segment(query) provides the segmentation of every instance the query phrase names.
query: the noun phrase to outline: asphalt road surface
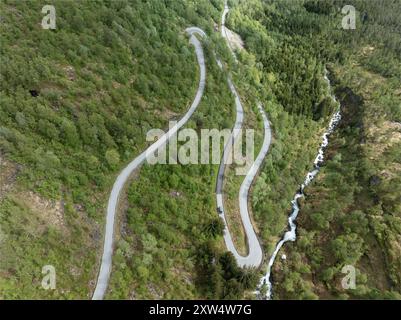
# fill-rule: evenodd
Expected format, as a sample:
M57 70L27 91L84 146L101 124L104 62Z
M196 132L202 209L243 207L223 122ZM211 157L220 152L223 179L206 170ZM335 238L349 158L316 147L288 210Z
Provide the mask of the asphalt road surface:
M260 244L255 232L249 215L248 206L248 197L250 188L255 177L269 149L271 141L271 131L268 119L261 105L257 106L262 116L264 124L264 140L260 151L258 155L244 179L241 185L239 193L239 201L240 213L247 240L248 252L248 256L241 256L237 251L231 237L228 226L224 208L223 191L225 164L226 164L233 145L243 124L243 107L239 96L230 78L228 78L229 87L235 98L236 110L236 119L230 141L226 144L221 162L219 168L216 186L216 199L218 212L225 223L224 238L227 249L233 254L239 266L244 267L258 267L262 263L263 257L263 252ZM229 43L225 30L225 21L229 8L226 0L221 22L221 35L225 38L234 57L236 57Z
M197 92L190 108L180 121L158 140L143 152L124 168L117 178L114 184L109 198L107 210L105 237L101 265L95 290L92 299L97 300L103 299L108 286L112 264L114 229L115 218L118 205L119 197L124 186L132 173L146 160L148 156L152 154L166 143L172 135L188 121L196 109L202 97L204 91L206 78L206 70L203 50L200 41L193 35L198 33L201 37L206 35L200 28L192 27L185 30L190 36L190 43L194 45L200 72L200 78Z

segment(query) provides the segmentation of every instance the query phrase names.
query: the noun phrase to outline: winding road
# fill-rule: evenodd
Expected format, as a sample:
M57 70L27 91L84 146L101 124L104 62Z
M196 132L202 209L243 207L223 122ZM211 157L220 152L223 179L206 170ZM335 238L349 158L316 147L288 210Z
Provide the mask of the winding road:
M222 14L221 23L221 33L222 37L226 39L227 44L234 58L235 62L238 62L235 54L230 42L228 41L228 37L225 24L226 18L227 15L230 9L227 3L227 0L226 0L224 5L224 9Z
M260 151L258 155L244 179L241 185L239 193L239 197L240 215L246 236L248 248L248 256L242 256L238 253L233 242L228 226L224 208L223 191L225 166L235 140L239 133L243 123L243 107L239 96L229 76L228 80L229 87L235 98L236 110L236 120L229 140L224 148L223 156L219 168L216 186L216 203L225 225L224 238L227 249L233 254L239 266L244 267L259 267L263 259L263 251L253 227L249 214L248 205L248 197L250 188L255 177L269 149L271 141L271 128L267 117L260 103L258 105L258 109L262 116L264 124L264 140ZM225 31L225 19L229 9L226 1L222 16L221 31L223 37L228 41ZM237 58L230 45L228 45L234 57ZM217 62L221 68L221 63Z
M264 124L264 140L260 151L258 155L244 179L241 185L239 193L239 202L241 219L243 224L247 240L248 248L248 256L241 256L236 249L229 231L224 208L223 193L222 187L224 180L225 160L228 154L230 153L232 145L230 140L225 147L223 155L223 159L220 165L216 187L216 198L217 206L221 211L221 217L225 223L224 238L227 249L233 254L239 266L244 267L258 267L262 263L263 257L263 252L260 244L255 232L249 215L248 206L248 197L250 188L255 177L269 149L271 141L271 130L269 121L261 105L259 103L258 108L262 115ZM234 127L235 129L238 125L242 125L242 113L238 113L239 107L237 106L237 120ZM232 134L234 141L237 134L234 133L238 130L234 129ZM240 99L236 96L236 103L240 104ZM241 118L241 124L237 121ZM242 105L240 109L242 110Z
M122 171L117 178L114 184L109 198L107 210L105 237L101 265L95 290L92 299L97 300L103 299L108 286L112 264L114 229L114 225L116 213L118 206L119 197L124 186L132 173L151 155L158 149L164 145L190 118L198 106L204 91L206 79L206 70L203 50L200 41L196 38L195 34L199 34L202 38L205 34L200 28L192 27L185 30L190 36L190 43L194 45L200 72L200 79L196 95L190 107L187 112L179 122L131 162Z
M109 282L112 265L114 230L115 219L120 195L131 174L150 156L157 150L165 145L170 138L188 121L198 106L204 92L206 80L206 70L203 49L200 41L196 38L195 34L206 37L205 31L197 27L190 27L185 30L190 36L190 43L194 46L200 71L200 78L197 93L190 107L187 112L179 122L126 166L118 176L114 184L108 201L104 245L100 269L95 290L92 299L95 300L100 300L104 298ZM224 172L226 160L230 153L232 145L239 133L243 122L243 108L238 94L229 76L228 75L227 80L229 87L235 98L235 102L237 114L235 124L231 134L231 138L224 148L222 161L220 165L216 188L217 205L222 209L221 216L225 224L224 238L228 250L232 252L240 266L258 266L262 263L263 253L250 219L248 209L248 196L249 190L259 168L269 148L271 139L271 134L269 122L261 106L257 106L263 117L265 133L263 145L260 152L243 181L239 194L240 211L248 242L249 249L249 253L247 257L240 256L236 250L227 226L224 210L223 196L222 192L224 179ZM226 3L222 19L222 33L223 35L225 17L229 9ZM216 57L217 63L222 70L223 67L221 61Z

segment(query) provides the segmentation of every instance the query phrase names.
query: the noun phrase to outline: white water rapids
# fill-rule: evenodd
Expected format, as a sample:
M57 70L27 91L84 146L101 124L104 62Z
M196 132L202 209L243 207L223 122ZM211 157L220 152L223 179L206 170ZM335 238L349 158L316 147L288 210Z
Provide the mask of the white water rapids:
M312 171L308 172L304 181L300 187L300 191L296 193L291 203L292 205L292 210L290 215L288 218L289 230L285 233L283 237L277 244L268 264L265 276L261 279L257 293L263 299L270 300L272 295L272 284L270 279L271 275L271 269L277 255L284 243L296 240L296 226L295 221L298 215L299 211L298 199L304 196L304 189L315 177L319 171L320 167L324 160L324 151L329 142L328 137L334 130L341 119L340 107L339 105L338 109L331 118L327 131L322 135L322 142L318 151L318 153L314 161L314 166ZM330 81L327 76L327 71L325 68L324 78L328 85L328 89L333 100L338 103L335 96L331 92L331 86ZM266 284L267 290L265 295L262 297L260 291Z

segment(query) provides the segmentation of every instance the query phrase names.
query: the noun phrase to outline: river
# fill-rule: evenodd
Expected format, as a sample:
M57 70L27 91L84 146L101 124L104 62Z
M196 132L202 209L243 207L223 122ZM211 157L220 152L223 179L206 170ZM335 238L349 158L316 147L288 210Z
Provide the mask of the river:
M277 256L282 246L289 241L295 241L297 236L296 233L296 226L295 222L300 209L299 206L298 199L304 197L304 189L311 183L318 173L324 160L324 152L329 143L329 136L335 129L341 119L341 110L339 105L337 110L330 119L329 125L322 137L322 142L318 151L318 153L314 161L312 170L308 172L304 181L301 185L298 191L291 202L292 208L291 214L289 215L288 220L289 230L285 232L284 236L282 238L277 244L273 253L269 260L266 273L260 281L259 287L256 292L259 297L263 299L270 300L272 296L271 270ZM332 90L330 81L327 75L327 71L325 68L324 78L327 83L330 94L333 100L338 104L336 97L331 92ZM266 286L266 293L262 295L260 290Z

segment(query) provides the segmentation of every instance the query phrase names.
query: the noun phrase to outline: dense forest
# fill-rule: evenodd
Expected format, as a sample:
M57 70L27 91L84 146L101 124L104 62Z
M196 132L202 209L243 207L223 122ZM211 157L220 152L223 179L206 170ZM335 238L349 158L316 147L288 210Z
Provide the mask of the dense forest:
M323 90L316 82L321 80L322 66L327 65L336 88L335 92L342 105L343 121L331 140L326 163L317 179L306 191L306 198L302 201L298 225L300 238L294 243L286 244L284 248L286 259L277 261L273 269L273 297L278 299L349 298L400 298L401 251L399 246L401 226L400 189L400 134L401 106L400 89L401 43L400 2L394 1L237 1L228 23L243 36L248 52L254 55L255 67L261 70L261 84L274 103L282 105L286 119L283 126L273 119L276 141L254 189L253 200L255 217L268 250L272 250L277 238L286 228L286 218L291 207L290 201L304 175L311 167L312 161L299 161L294 153L302 142L297 140L299 132L308 132L308 118L319 122L332 112L335 106L326 98L318 102ZM341 29L341 9L346 3L356 7L356 30ZM353 265L357 271L356 290L346 290L341 287L342 269L346 265ZM285 128L288 119L304 116L296 120L293 127Z
M399 0L231 0L226 25L242 37L245 48L236 52L238 64L218 31L224 2L217 0L177 0L33 1L2 0L0 8L0 299L35 298L88 299L93 293L101 255L107 199L113 183L120 170L146 147L146 132L152 128L168 128L168 120L177 120L185 113L195 94L199 76L195 55L184 30L190 26L200 26L209 36L202 41L206 59L207 85L198 109L185 127L199 131L204 128L231 128L235 118L234 100L226 83L227 73L218 68L214 57L219 57L230 72L245 107L245 128L255 128L258 148L263 127L255 106L259 100L267 112L273 131L273 142L251 194L252 218L264 248L266 261L286 228L291 199L313 163L322 133L337 106L332 100L323 76L327 67L342 109L343 120L331 139L326 161L316 180L306 189L299 216L297 242L284 245L285 260L277 259L273 269L273 297L278 299L355 298L400 298L401 290L400 124L401 120L401 6ZM226 251L222 237L223 225L216 212L214 195L218 165L143 165L126 188L117 221L113 269L106 299L232 299L251 298L266 264L258 270L239 268L231 254ZM226 187L235 240L245 253L246 247L235 204L241 177L233 176L232 169ZM48 31L41 28L42 6L53 3L57 11L57 29ZM42 266L53 264L57 274L57 286L54 291L41 288ZM356 290L341 289L342 268L345 264L357 268ZM341 26L343 5L353 5L356 9L356 30L344 30Z
M400 124L391 112L391 106L379 102L384 96L375 95L379 92L387 92L386 96L390 99L399 88L399 84L391 84L379 76L361 68L354 68L352 74L345 68L339 68L335 74L336 78L345 79L337 84L336 93L342 104L343 120L331 140L326 163L316 181L309 187L300 212L299 229L299 238L295 244L289 244L285 250L287 261L278 261L275 270L275 288L278 298L361 298L366 299L401 298L400 276L401 272L400 253L401 210L399 196L401 192L400 183ZM345 290L340 283L345 275L343 266L354 266L356 271L356 285L354 289Z
M0 298L90 298L94 286L102 244L106 199L115 176L124 164L145 147L146 132L151 128L166 128L169 120L177 119L186 110L194 95L198 80L196 59L184 31L187 26L198 25L212 35L213 21L219 19L222 3L206 1L51 1L57 9L57 29L44 31L41 27L43 1L2 1L0 129L1 185L0 208L1 225ZM160 201L159 208L147 206L161 196L156 184L141 201L147 213L151 209L154 215L148 215L144 226L132 224L139 218L137 210L129 208L126 221L120 225L123 230L143 236L135 241L143 252L144 260L133 262L123 249L129 271L134 276L116 296L127 298L126 291L139 284L149 282L149 287L138 291L138 297L151 297L151 279L158 283L170 272L159 272L167 264L172 267L191 256L194 262L175 272L180 279L191 272L195 279L187 284L194 297L209 295L203 288L206 283L209 288L210 260L217 259L213 276L222 289L226 280L236 289L217 293L214 297L241 295L237 287L242 274L230 257L224 258L221 242L221 229L210 200L200 190L215 183L209 168L185 168L192 181L164 168L151 169L161 187L176 189L182 180L189 192L197 181L197 173L203 176L199 189L200 196L191 203L180 203L184 207ZM215 127L229 126L233 111L229 109L230 94L214 82L224 82L223 74L218 73L213 58L208 57L209 82L204 104L190 125L195 126L208 122ZM49 292L41 288L42 266L53 265L57 273L57 289ZM159 259L156 254L175 241L182 242L180 258L166 252ZM168 226L169 220L152 230L154 216L172 211L172 225ZM210 231L200 238L190 224L195 222L202 232L205 228ZM116 256L116 279L120 279L119 260L119 249ZM167 228L177 228L177 222L184 234L174 232L178 238ZM135 191L129 191L128 200L136 203ZM185 293L178 288L165 298ZM206 47L219 46L212 37ZM197 259L205 261L194 270ZM180 212L187 212L180 220L176 214ZM227 114L221 113L221 106L226 106ZM150 268L149 263L154 266L158 261L159 269ZM118 248L125 248L123 239ZM183 280L170 282L175 286ZM158 245L151 244L156 237ZM169 189L164 189L169 199ZM145 257L154 257L154 262Z

